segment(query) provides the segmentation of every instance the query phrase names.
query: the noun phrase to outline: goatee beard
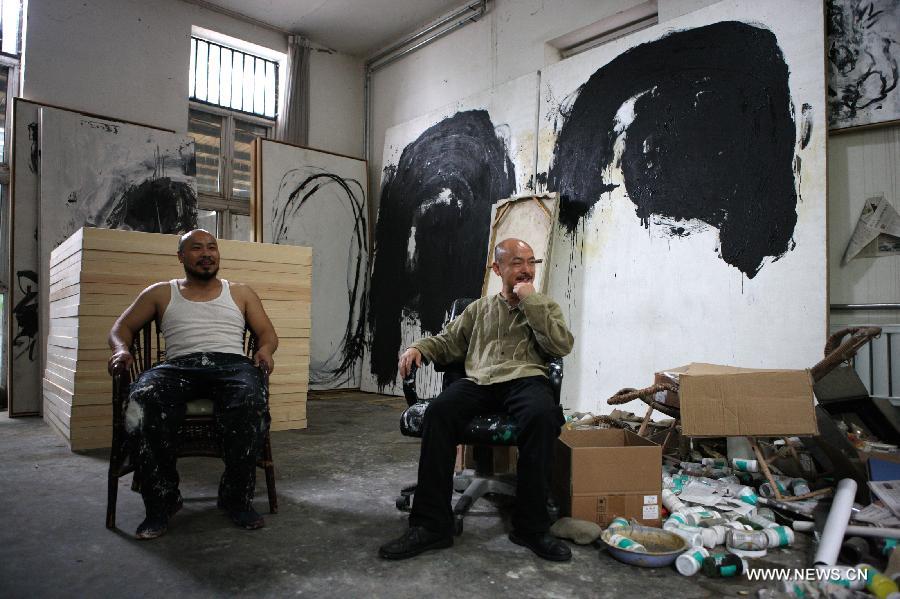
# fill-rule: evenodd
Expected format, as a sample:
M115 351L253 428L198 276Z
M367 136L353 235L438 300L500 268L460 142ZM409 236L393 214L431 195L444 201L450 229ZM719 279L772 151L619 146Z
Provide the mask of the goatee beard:
M214 266L211 270L207 271L191 268L185 265L184 270L187 276L203 281L207 281L215 278L219 270L217 266Z

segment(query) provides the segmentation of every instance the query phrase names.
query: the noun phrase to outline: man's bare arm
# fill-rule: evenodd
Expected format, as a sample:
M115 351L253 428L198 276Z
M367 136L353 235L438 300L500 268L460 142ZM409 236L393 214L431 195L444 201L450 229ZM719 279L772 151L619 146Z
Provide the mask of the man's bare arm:
M108 343L113 352L108 363L108 369L111 375L118 370L128 370L133 362L133 357L130 352L130 347L138 331L148 322L157 316L160 301L168 286L167 282L153 284L141 292L138 297L123 313L116 321L112 327L108 337Z
M244 313L248 325L257 338L257 346L253 357L255 365L263 367L270 374L274 369L274 362L273 355L278 346L278 338L274 328L257 294L247 285L235 285L244 300Z

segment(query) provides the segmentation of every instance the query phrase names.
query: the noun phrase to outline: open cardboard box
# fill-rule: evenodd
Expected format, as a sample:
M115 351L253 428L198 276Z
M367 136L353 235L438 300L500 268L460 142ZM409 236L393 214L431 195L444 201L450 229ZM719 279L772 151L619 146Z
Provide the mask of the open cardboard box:
M662 371L677 374L679 387L680 416L683 435L696 437L757 436L813 436L818 434L811 375L808 370L751 369L700 363Z
M634 518L649 526L660 526L660 513L662 469L662 450L660 446L629 431L617 429L590 429L586 430L564 430L558 440L556 450L556 461L553 473L553 492L563 515L595 522L605 528L614 517Z

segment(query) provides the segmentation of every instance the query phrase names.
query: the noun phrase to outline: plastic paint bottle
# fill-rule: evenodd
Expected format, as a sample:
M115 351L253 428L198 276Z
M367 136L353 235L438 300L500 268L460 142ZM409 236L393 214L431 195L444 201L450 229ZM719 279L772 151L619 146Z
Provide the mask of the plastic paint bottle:
M607 541L610 545L633 552L646 553L646 547L635 541L619 534L611 534Z
M782 526L777 526L773 528L767 528L762 532L768 537L768 548L782 547L792 545L794 541L794 531L790 527Z
M746 517L746 518L751 524L760 527L760 529L765 529L778 527L779 525L775 522L758 514L754 514Z
M684 515L687 524L695 526L706 520L716 519L720 517L715 512L705 511L691 512Z
M737 576L745 572L748 567L746 562L741 558L736 555L728 553L720 553L704 558L702 568L706 575L712 577L732 577Z
M626 519L622 517L615 517L610 523L607 528L607 530L614 530L624 528L630 526L630 522Z
M687 524L687 520L685 518L684 514L680 513L681 512L676 512L670 516L666 523L673 522L676 524Z
M793 494L795 496L805 495L810 493L811 491L807 481L801 478L797 478L792 480L790 487Z
M726 547L745 551L756 551L765 550L769 545L769 538L765 531L744 532L733 530L727 533L726 538Z
M749 472L753 473L758 472L758 461L751 459L732 459L732 465L733 469L738 471L745 472Z
M720 469L728 467L728 460L725 458L702 458L701 463L702 465Z
M771 497L775 497L775 491L770 482L766 482L761 484L759 488L759 495L767 498ZM784 484L780 481L776 479L775 484L779 493L783 495L787 494L787 490Z
M675 525L670 526L664 526L664 530L672 533L682 538L690 546L704 546L702 534L698 531L692 531L684 529L682 527Z
M866 577L866 588L879 599L885 599L891 594L900 592L900 589L895 582L870 565L866 564L859 564L857 568L865 571Z
M716 534L716 546L725 544L726 535L729 528L723 525L716 525L711 528Z
M672 513L678 512L687 507L673 492L667 489L663 489L661 495L663 506Z
M708 552L703 546L695 546L678 556L675 562L675 566L678 572L684 576L691 576L697 573L701 568L705 559L710 556Z

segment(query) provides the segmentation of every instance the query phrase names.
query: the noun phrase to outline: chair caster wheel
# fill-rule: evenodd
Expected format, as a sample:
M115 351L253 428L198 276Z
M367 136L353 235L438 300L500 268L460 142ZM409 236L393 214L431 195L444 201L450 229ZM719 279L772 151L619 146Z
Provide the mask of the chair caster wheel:
M401 496L396 498L395 503L396 508L400 511L408 512L411 508L410 496L406 495Z
M454 518L454 530L455 536L460 536L463 531L463 518L459 516Z

